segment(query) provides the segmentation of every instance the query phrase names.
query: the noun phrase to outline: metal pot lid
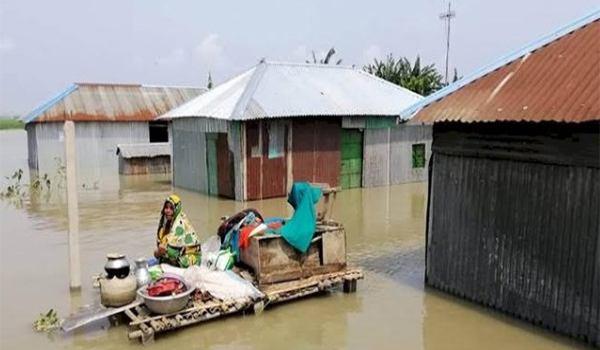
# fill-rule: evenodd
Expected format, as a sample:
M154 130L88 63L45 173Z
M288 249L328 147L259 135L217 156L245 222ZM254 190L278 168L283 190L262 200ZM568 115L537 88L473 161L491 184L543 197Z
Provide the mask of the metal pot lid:
M107 256L108 259L121 259L125 257L123 254L117 253L108 253Z

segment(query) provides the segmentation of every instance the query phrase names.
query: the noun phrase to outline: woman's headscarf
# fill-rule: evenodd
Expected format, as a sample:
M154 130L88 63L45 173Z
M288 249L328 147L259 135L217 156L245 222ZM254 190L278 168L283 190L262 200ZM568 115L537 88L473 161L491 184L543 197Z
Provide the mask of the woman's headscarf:
M195 246L199 244L199 240L190 222L185 214L182 210L182 206L180 198L177 195L173 194L167 198L162 207L158 230L157 233L157 244L168 245L175 247L180 247ZM173 205L174 211L170 225L167 225L167 219L164 214L164 209L167 203L171 203Z

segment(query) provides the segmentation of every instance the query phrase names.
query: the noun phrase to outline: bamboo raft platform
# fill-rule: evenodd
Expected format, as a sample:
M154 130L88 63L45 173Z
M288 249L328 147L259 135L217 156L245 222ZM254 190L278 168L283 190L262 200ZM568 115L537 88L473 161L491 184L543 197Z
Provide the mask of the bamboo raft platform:
M346 254L346 236L344 226L330 218L337 192L341 189L330 187L326 184L312 184L322 188L323 200L322 210L317 213L316 227L314 235L306 252L300 252L292 247L279 235L262 235L250 237L249 245L240 253L240 264L233 269L240 277L251 283L260 291L260 296L225 300L214 298L207 290L194 295L183 309L175 313L162 315L153 315L139 297L129 304L116 308L94 305L85 307L61 322L61 328L65 331L70 331L102 318L111 317L113 321L117 321L117 315L126 317L129 328L128 337L131 340L137 339L143 344L153 343L156 334L173 331L214 319L248 311L257 314L272 305L310 296L342 285L344 293L356 293L357 281L364 278L361 271L347 267Z
M164 315L152 315L144 305L138 305L124 311L125 315L130 319L128 338L132 340L137 339L143 344L153 343L155 334L175 330L221 317L237 314L249 310L256 314L260 314L268 306L308 296L331 289L342 284L344 293L352 293L356 291L356 282L364 277L360 270L353 270L347 269L342 271L317 275L303 279L260 286L259 290L263 293L263 297L257 299L245 298L234 300L221 301L217 300L201 301L190 301L184 309L176 313Z

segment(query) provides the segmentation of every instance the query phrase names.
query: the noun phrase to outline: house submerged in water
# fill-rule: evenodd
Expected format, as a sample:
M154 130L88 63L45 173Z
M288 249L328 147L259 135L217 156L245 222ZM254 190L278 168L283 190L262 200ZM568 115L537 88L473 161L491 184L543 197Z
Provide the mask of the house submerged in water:
M426 237L426 284L442 290L508 313L599 347L600 339L600 10L576 22L425 99L402 114L409 115L422 108L413 120L434 124Z
M198 96L207 89L201 88L169 87L138 85L77 83L71 86L57 96L27 115L24 119L28 136L28 156L30 168L42 172L52 172L56 170L57 165L64 165L63 124L69 120L75 122L78 172L79 186L84 187L98 187L104 177L118 174L118 160L116 149L118 144L132 144L162 142L170 142L170 129L168 121L154 121L156 117Z
M252 200L284 196L294 181L320 182L345 188L376 186L427 180L425 165L430 152L431 126L411 126L397 122L399 111L419 101L421 96L355 68L329 65L261 62L257 66L164 115L161 119L173 119L173 184L179 187L240 200Z

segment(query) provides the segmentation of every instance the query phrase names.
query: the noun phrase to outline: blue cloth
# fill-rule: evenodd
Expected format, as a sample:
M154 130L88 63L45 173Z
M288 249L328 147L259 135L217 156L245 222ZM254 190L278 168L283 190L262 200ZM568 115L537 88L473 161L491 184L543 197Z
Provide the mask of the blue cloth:
M152 258L148 260L148 267L149 267L153 266L158 265L160 264L160 260L156 258Z
M221 246L221 250L225 250L231 247L233 252L233 249L239 250L239 231L242 226L246 225L255 221L256 217L254 213L251 212L247 215L237 224L230 229L225 236ZM233 245L234 234L238 234L238 238L236 240L235 245L235 249Z
M238 229L233 236L233 238L231 242L231 252L235 254L235 258L236 262L240 262L241 258L241 256L239 250L239 242L240 232Z
M316 216L315 205L320 199L322 192L320 188L312 187L308 182L295 182L293 185L288 197L288 202L295 210L291 219L287 221L280 231L283 238L292 246L303 253L307 251L316 229Z
M285 220L283 218L279 217L272 217L264 220L264 223L267 225L274 223L279 223L283 225L285 222Z

